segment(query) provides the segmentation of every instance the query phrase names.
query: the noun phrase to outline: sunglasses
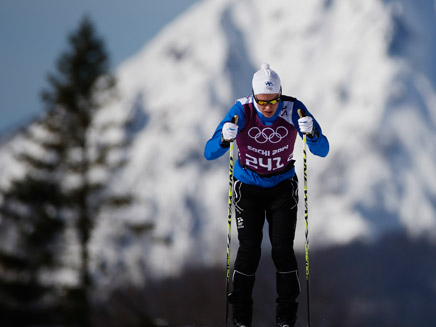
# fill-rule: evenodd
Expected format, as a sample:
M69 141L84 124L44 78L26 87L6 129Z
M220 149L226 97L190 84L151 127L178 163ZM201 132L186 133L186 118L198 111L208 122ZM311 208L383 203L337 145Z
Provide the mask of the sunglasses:
M277 98L270 100L260 100L256 98L257 97L253 95L254 99L255 99L256 103L262 106L268 105L269 104L274 105L280 102L281 98L281 96L280 94Z

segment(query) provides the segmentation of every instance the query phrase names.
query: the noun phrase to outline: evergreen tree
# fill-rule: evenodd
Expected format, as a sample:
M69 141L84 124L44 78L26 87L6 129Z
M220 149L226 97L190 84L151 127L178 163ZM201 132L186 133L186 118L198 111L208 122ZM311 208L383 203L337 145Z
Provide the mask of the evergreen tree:
M25 176L13 181L8 189L2 191L0 210L1 236L7 235L0 243L0 315L9 321L13 318L24 326L23 320L33 324L50 322L85 326L91 326L91 295L93 283L90 272L89 244L96 221L103 209L128 205L133 200L130 195L113 195L107 187L111 174L124 165L122 156L112 156L126 147L126 140L114 141L102 136L121 126L96 124L97 113L116 96L116 82L109 69L108 55L102 39L98 37L90 19L86 17L80 23L78 29L69 36L68 49L59 57L56 73L48 75L49 88L42 93L42 98L47 107L47 112L36 125L28 129L27 140L37 151L22 150L17 155L18 161L27 166ZM75 229L79 247L77 271L78 281L76 286L67 288L45 282L60 266L65 256L62 250L69 244L58 244L64 229ZM35 313L27 318L23 318L29 312ZM45 313L44 317L36 317Z
M62 135L64 145L62 166L64 177L63 194L67 200L66 204L75 222L80 251L79 285L72 293L75 297L75 301L77 312L73 315L82 319L77 322L84 326L90 326L90 294L92 287L92 281L89 268L90 260L88 247L96 221L102 209L111 206L117 207L129 204L132 196L117 196L109 194L106 185L111 173L125 164L122 160L111 160L110 154L126 145L123 141L113 142L101 136L115 126L109 125L99 126L95 123L95 119L100 109L110 101L115 96L115 80L109 69L108 55L102 39L97 36L94 27L89 18L85 17L81 22L77 30L72 33L69 38L69 46L66 52L61 55L57 64L57 72L48 76L50 88L42 93L43 99L48 106L49 110L56 118L51 127L58 135Z

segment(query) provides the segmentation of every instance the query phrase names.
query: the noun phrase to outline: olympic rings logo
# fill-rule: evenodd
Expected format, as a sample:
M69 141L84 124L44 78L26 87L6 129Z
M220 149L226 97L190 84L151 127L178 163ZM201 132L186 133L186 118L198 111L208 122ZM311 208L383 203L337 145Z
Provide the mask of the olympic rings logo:
M257 127L253 127L248 131L248 135L256 141L257 143L262 144L267 143L265 142L277 143L279 142L288 135L288 131L285 127L281 126L279 126L275 131L272 127L267 127L261 130Z

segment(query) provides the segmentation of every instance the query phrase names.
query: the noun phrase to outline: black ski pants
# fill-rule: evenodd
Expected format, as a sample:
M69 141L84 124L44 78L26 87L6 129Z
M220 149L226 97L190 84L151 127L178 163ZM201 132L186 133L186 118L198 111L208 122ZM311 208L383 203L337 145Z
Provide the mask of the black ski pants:
M298 180L296 175L272 188L266 188L245 184L236 179L234 185L234 199L239 246L234 266L233 283L233 290L230 296L230 301L233 305L233 315L234 319L250 325L252 313L252 289L254 285L255 274L260 260L264 223L267 219L270 242L272 247L272 258L277 272L276 276L277 286L277 320L291 320L296 314L297 307L296 300L300 292L300 286L298 278L298 268L293 248L297 218L298 190Z

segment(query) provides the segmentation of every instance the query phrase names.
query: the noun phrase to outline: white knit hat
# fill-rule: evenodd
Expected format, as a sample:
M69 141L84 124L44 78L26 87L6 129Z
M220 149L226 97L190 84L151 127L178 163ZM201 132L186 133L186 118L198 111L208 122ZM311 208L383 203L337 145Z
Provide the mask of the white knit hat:
M270 65L266 63L262 64L262 65L260 70L256 72L253 76L252 82L252 86L254 95L261 94L270 94L281 93L281 83L280 79L278 75L274 70L270 69Z

